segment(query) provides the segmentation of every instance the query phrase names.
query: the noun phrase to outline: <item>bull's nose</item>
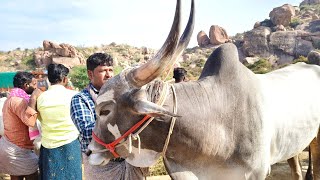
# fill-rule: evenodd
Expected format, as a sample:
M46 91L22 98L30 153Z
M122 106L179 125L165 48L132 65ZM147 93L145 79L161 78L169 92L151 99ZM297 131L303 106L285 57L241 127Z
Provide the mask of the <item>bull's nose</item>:
M88 151L87 149L85 153L88 157L89 156L93 153L92 152L89 148Z

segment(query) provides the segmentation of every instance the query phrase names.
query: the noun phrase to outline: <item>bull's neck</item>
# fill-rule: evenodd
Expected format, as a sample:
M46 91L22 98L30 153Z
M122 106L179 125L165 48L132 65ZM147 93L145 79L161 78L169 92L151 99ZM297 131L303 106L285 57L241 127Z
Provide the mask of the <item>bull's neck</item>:
M242 146L235 143L243 141L239 138L248 138L248 142L253 137L250 127L251 120L255 118L257 109L252 109L252 104L255 104L256 98L248 89L254 90L248 82L244 87L240 82L237 84L233 82L226 82L222 83L219 79L215 79L213 76L199 81L174 84L177 93L178 109L177 114L181 116L177 119L170 142L167 153L168 156L194 156L195 151L203 156L201 157L214 156L216 161L225 161L231 158L235 154L234 150ZM158 122L153 125L152 130L159 138L159 144L163 145L160 141L165 141L169 128L171 122L169 118L164 118L164 122ZM173 96L172 93L167 97L164 107L171 112L173 108ZM176 150L185 152L180 154Z
M233 118L222 119L220 117L229 116L226 110L220 106L230 106L229 109L233 107L230 103L232 100L231 96L225 96L221 97L218 92L222 90L216 84L220 82L210 83L200 82L199 82L190 82L174 84L178 103L178 113L181 117L177 119L170 142L168 149L168 155L174 152L169 149L184 148L186 152L189 149L197 149L197 152L201 152L205 153L209 152L208 156L213 154L219 156L227 151L233 144L233 137L232 132L226 132L229 130L234 128L235 123ZM151 128L146 130L156 134L159 142L156 148L157 151L161 151L168 133L171 120L168 117L163 118L164 122L157 121L151 124ZM163 107L170 111L173 110L173 95L172 90L165 102ZM149 97L155 97L160 92L150 91L148 92ZM162 85L158 83L154 83L150 87L161 89ZM220 157L224 159L229 157ZM151 96L150 92L154 93ZM228 124L223 123L228 121ZM212 78L210 81L214 81Z

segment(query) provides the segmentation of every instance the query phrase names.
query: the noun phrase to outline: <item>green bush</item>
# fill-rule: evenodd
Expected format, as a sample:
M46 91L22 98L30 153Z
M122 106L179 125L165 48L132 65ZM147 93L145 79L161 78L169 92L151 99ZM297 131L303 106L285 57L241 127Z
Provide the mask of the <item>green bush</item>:
M22 59L22 63L28 67L28 69L35 69L36 65L35 60L34 60L32 55L28 56L27 56Z
M88 84L89 83L89 79L87 75L87 71L86 66L82 65L83 66L77 66L72 68L70 74L70 79L72 83L75 88L81 90L85 88ZM123 69L121 68L123 67L118 66L114 67L114 74L116 75L120 73Z
M70 75L70 79L72 83L75 88L81 90L85 88L89 82L89 79L87 75L87 71L86 66L76 66L71 69Z
M254 72L254 73L259 74L264 74L269 72L272 71L272 65L268 60L264 59L261 59L253 64L248 64L245 66Z
M309 62L307 58L308 57L300 56L299 57L299 58L293 60L293 64L294 64L298 62L302 62L309 63Z
M292 19L289 25L290 27L295 28L299 25L303 23L302 20L296 17L292 18Z

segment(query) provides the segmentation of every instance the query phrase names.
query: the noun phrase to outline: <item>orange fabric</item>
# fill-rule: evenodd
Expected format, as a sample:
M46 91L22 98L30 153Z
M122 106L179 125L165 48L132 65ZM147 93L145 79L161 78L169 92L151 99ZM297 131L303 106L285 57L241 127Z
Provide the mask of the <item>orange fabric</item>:
M29 137L29 133L28 126L34 126L37 118L37 112L28 106L28 105L27 101L22 98L18 97L9 97L5 102L2 110L3 112L4 134L5 137L12 143L22 148L31 149L33 149L33 144Z

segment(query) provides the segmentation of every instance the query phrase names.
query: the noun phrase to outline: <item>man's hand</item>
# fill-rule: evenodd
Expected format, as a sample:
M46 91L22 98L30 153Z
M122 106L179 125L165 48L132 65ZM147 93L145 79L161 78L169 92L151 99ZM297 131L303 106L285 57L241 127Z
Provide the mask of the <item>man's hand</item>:
M36 105L37 98L42 94L42 91L41 90L37 88L38 89L35 89L31 95L29 103L29 107L34 108L32 109L37 110Z
M31 95L30 99L35 99L36 100L42 93L43 92L39 89L38 88L34 89L33 93Z

